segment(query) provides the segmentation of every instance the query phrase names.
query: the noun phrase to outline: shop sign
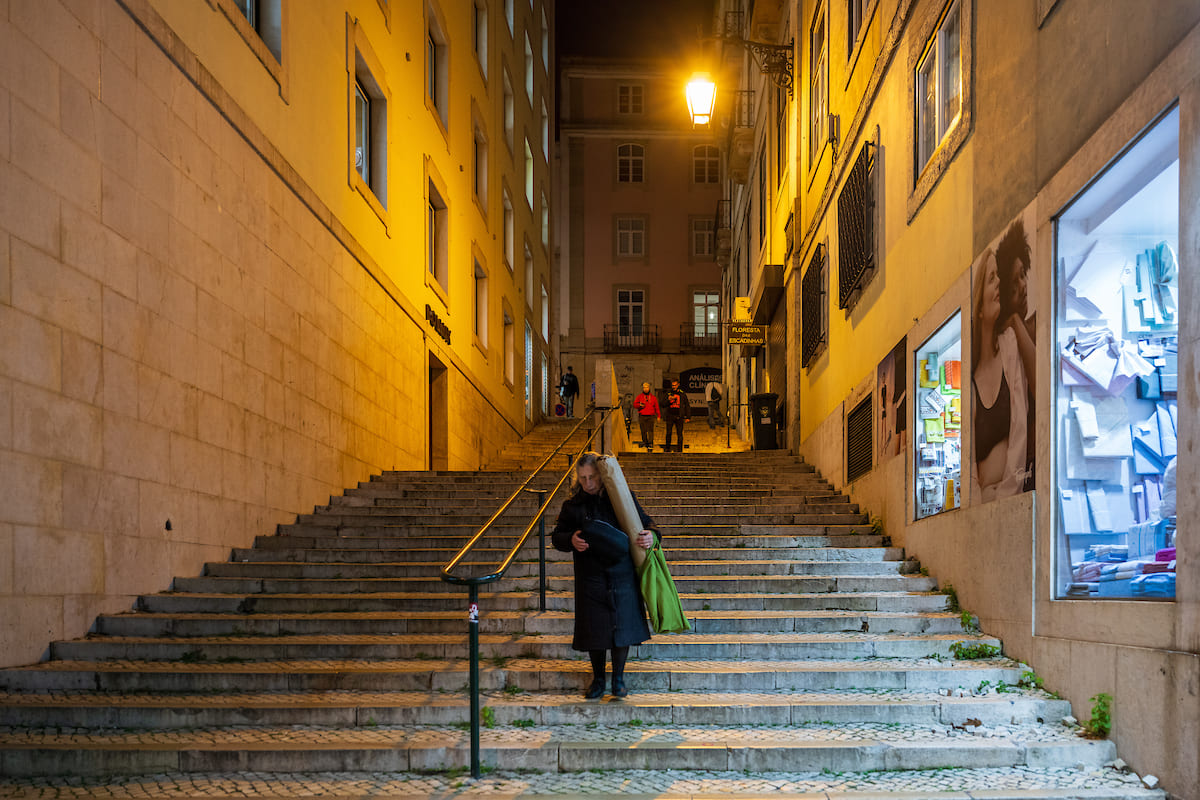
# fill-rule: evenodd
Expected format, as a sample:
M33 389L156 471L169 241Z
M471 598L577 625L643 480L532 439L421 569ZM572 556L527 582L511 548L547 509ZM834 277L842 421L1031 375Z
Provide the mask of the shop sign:
M426 304L425 311L425 317L435 332L444 340L448 346L451 342L451 330L441 318L436 313L429 304Z
M730 323L727 336L727 345L761 346L766 344L768 326L734 322Z

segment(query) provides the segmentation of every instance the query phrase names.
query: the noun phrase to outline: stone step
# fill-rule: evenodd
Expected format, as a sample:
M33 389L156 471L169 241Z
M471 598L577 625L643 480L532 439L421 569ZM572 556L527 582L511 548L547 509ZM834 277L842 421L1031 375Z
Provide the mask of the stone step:
M175 592L141 596L138 600L139 609L153 613L288 613L389 612L399 610L438 610L455 609L464 614L467 593L427 592L334 593L315 595L298 593L284 594L260 594L197 592ZM680 595L682 606L689 615L701 611L743 611L747 613L828 610L873 612L935 612L947 609L947 597L941 594L917 592L875 592L763 593L741 592L718 594L684 592ZM479 600L480 609L532 612L540 603L537 591L520 592L480 592ZM548 610L571 611L574 606L573 590L551 590L546 593Z
M1035 691L1006 687L1004 692L986 691L973 694L964 687L963 697L924 691L726 692L633 692L622 701L588 702L577 692L489 692L481 695L481 705L493 709L495 724L502 726L526 719L539 726L577 724L629 725L635 719L649 725L729 725L784 726L820 723L859 723L966 726L968 719L988 726L1057 721L1070 714L1070 704ZM222 725L315 725L338 726L393 725L452 725L468 719L469 699L462 693L322 691L317 690L280 693L233 692L224 694L122 695L89 692L66 692L50 694L0 694L0 706L9 727L171 728Z
M421 547L425 542L413 542L410 548L351 548L304 546L287 546L286 540L268 546L234 549L231 558L233 562L261 563L278 561L327 564L338 563L446 563L459 549L450 547L435 548ZM687 563L700 560L777 562L789 559L801 562L833 563L900 562L903 557L902 548L853 548L815 547L799 548L787 547L769 548L749 547L697 548L676 546L675 540L667 540L667 556L672 569L676 563ZM489 563L507 555L509 548L476 547L470 553L475 561ZM555 551L547 538L547 559L570 560L570 554ZM532 561L536 556L537 546L531 543L517 561ZM328 540L322 544L341 543Z
M801 508L759 511L739 513L727 507L715 507L710 511L699 505L690 505L671 510L654 509L653 518L657 525L724 525L728 526L753 525L870 525L866 515L850 510L822 510L818 507L807 510ZM478 530L490 517L492 512L466 513L456 509L422 509L343 506L332 507L309 514L298 515L296 523L300 525L318 525L354 528L383 524L406 526L415 532L424 530L427 536L431 525L441 526L448 523ZM515 511L509 525L520 531L534 516Z
M384 798L391 800L440 800L459 796L559 800L580 800L585 797L619 798L623 800L688 800L703 798L746 800L781 797L802 800L914 800L926 798L1016 800L1166 800L1163 790L1143 788L1137 775L1110 769L1077 768L1073 765L1048 768L1029 767L845 772L719 771L691 772L683 782L678 771L600 770L571 774L494 769L477 779L466 780L460 772L337 772L274 773L268 778L254 773L164 773L139 776L135 781L122 777L44 777L9 779L4 784L24 796L53 796L123 800L148 797L227 798L260 797L269 800L311 798L316 791L333 800Z
M491 767L571 773L599 769L676 770L822 771L1016 767L1043 767L1068 763L1096 769L1115 756L1111 741L1088 741L1065 729L1021 724L958 730L951 725L812 724L756 731L752 737L741 726L563 725L486 729L481 732L481 764ZM449 726L377 725L367 727L257 726L244 729L209 728L143 732L111 732L35 729L0 735L7 775L139 773L233 771L267 773L344 769L351 762L357 771L450 770L469 765L469 733Z
M372 562L264 560L255 561L238 560L230 562L210 562L204 566L204 575L209 577L256 578L267 580L389 579L400 577L432 577L438 574L438 565L431 561ZM671 558L668 565L675 580L708 576L760 578L766 576L891 576L917 571L916 562L898 561L815 561L738 559L694 561ZM571 555L555 551L552 557L548 553L546 571L548 576L556 578L573 576ZM539 561L522 560L513 563L506 573L506 580L518 580L539 576ZM487 572L502 557L498 553L493 559L462 561L456 572Z
M335 633L351 635L458 633L465 629L461 611L404 612L341 612L298 614L194 614L130 613L97 617L95 632L105 636L173 636L177 637L313 635ZM691 610L688 614L694 633L815 633L819 632L934 633L956 634L962 631L960 614L942 612L761 611L753 613ZM567 635L573 630L574 614L568 611L523 612L495 611L480 613L480 634L527 633Z
M844 593L867 592L930 592L937 587L933 578L897 575L887 576L825 575L804 576L785 575L777 576L721 575L696 576L676 575L674 582L679 592L736 593ZM435 592L446 587L446 583L435 576L363 578L295 578L219 577L176 577L173 588L178 592L264 594L323 594L415 592ZM504 580L498 585L506 591L536 591L537 576L533 576ZM573 587L574 577L547 576L547 584L554 591L567 591ZM464 570L459 577L470 577L472 573Z
M843 549L862 549L881 548L884 537L864 534L826 536L822 535L743 535L736 528L715 526L705 533L692 533L699 528L681 529L661 528L665 543L671 554L682 549L729 548L771 550L797 550L822 548ZM428 539L403 536L336 535L327 529L322 529L318 533L306 534L283 532L273 535L255 537L254 550L286 549L377 550L399 550L414 545L428 545ZM455 552L468 542L469 537L464 534L458 537L438 536L438 543ZM535 540L531 540L526 547L535 547ZM487 537L484 543L490 543L492 537ZM515 536L506 543L515 543Z
M223 663L310 659L351 659L396 660L418 656L438 659L467 658L467 633L464 626L458 633L422 634L235 635L219 637L132 637L92 635L85 639L51 643L51 659L66 661L120 660ZM884 658L951 658L951 646L957 643L984 644L999 648L999 640L960 631L946 634L818 633L694 633L655 636L648 642L631 648L631 659L705 659L724 660L811 659L822 660ZM491 659L566 659L578 657L571 647L571 634L500 633L479 635L480 657Z
M106 692L159 692L347 690L460 692L467 683L468 663L465 659L372 659L283 660L255 662L123 661L56 661L0 671L0 690L11 692L93 691ZM627 682L634 691L723 691L750 692L783 690L880 689L931 691L979 686L983 682L1017 685L1024 666L1005 658L964 661L893 658L867 658L854 660L680 660L630 661L626 668ZM481 662L480 688L491 691L578 691L590 680L591 666L583 659L542 659L512 658L499 663Z

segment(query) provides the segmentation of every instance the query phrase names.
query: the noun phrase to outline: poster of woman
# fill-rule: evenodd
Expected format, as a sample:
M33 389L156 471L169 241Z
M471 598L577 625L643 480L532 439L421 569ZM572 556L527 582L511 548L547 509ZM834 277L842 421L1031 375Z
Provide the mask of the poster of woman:
M879 460L902 453L905 448L906 420L906 337L902 337L896 346L882 359L877 368L877 386L879 417L876 448Z
M1029 209L1010 224L1003 234L983 251L972 267L972 405L972 450L971 471L973 503L982 503L1033 489L1036 376L1035 313L1028 288L1034 260L1029 236L1031 217Z

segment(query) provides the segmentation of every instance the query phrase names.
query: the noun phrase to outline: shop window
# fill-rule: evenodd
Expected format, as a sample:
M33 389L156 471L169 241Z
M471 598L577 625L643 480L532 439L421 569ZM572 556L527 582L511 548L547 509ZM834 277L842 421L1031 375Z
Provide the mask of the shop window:
M802 280L801 314L802 322L802 367L807 368L812 362L827 346L828 322L828 305L825 299L828 291L828 264L825 247L818 243Z
M962 417L961 315L957 313L914 352L913 386L915 391L913 439L914 471L914 517L920 519L959 507L961 503L961 441Z
M1054 395L1056 407L1056 463L1057 597L1066 598L1174 599L1175 595L1175 477L1177 421L1196 412L1181 403L1178 382L1181 273L1176 260L1179 242L1179 112L1177 106L1154 124L1056 217L1055 336L1057 348Z

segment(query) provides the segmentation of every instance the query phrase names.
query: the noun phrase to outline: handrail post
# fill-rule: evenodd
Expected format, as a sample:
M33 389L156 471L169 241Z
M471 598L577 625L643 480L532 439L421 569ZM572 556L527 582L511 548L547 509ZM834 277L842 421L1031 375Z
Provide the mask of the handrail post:
M539 516L539 610L544 613L547 609L546 599L547 581L546 546L545 514ZM545 497L548 490L536 490L539 498L539 508L545 504Z
M480 710L479 693L480 689L479 660L479 630L478 585L473 582L468 584L469 594L469 606L468 610L469 628L469 683L470 705L470 764L472 777L476 779L481 778L480 759Z

